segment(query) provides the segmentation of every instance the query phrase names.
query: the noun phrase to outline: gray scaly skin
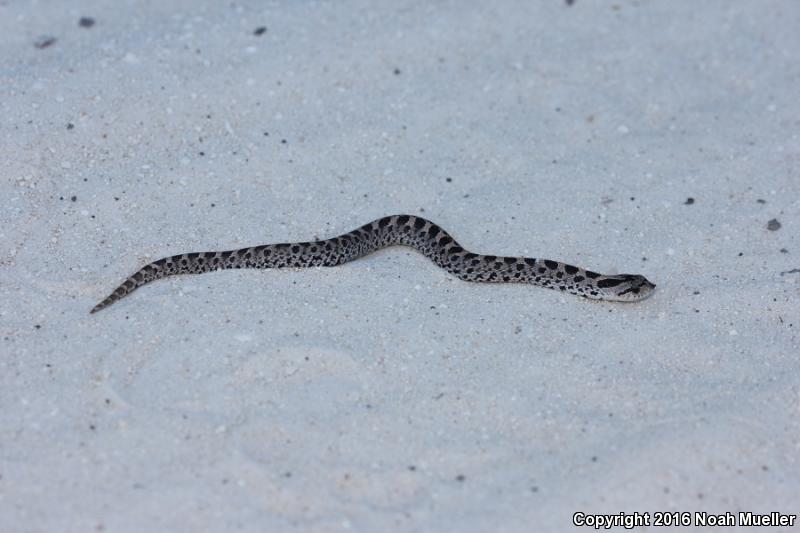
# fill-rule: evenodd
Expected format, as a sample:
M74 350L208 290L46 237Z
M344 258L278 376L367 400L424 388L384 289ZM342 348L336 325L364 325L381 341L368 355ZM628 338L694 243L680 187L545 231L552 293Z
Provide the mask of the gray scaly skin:
M424 218L407 215L395 215L379 219L341 236L319 241L264 245L229 251L189 253L160 259L145 266L131 276L111 294L90 311L94 313L119 300L139 287L155 280L174 275L203 273L221 269L242 268L293 268L341 265L384 247L394 245L405 245L416 249L439 266L462 280L478 282L517 282L555 289L591 299L628 302L643 300L653 292L655 285L642 276L628 274L604 275L556 261L519 257L499 257L468 252L440 227Z

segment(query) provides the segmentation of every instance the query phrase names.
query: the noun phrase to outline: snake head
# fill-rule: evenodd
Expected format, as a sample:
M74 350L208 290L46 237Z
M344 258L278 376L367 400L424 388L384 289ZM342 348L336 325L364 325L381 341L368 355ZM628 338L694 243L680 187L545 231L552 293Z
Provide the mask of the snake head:
M656 286L641 275L624 274L603 276L595 281L600 296L602 300L629 302L643 300L652 294Z

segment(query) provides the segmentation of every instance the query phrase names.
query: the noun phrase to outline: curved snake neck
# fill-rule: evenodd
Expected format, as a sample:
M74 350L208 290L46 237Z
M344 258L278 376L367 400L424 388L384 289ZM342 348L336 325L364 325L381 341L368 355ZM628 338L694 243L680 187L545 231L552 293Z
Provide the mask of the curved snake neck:
M618 301L638 301L650 295L656 286L640 275L605 275L555 261L522 257L504 257L476 254L466 250L438 225L423 218L410 215L395 215L381 218L343 235L319 241L262 245L228 251L187 253L160 259L145 266L125 280L116 290L91 310L92 314L119 300L139 287L155 280L174 275L203 273L221 269L242 268L297 268L321 266L329 267L340 265L387 246L406 245L416 249L446 271L465 281L484 282L520 282L563 291L592 299Z

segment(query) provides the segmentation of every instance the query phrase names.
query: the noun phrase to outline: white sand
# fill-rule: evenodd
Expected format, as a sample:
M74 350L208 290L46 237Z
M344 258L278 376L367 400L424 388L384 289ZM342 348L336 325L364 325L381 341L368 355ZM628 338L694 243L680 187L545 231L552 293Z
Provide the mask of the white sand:
M800 3L759 1L553 2L478 3L263 2L7 2L0 5L0 197L0 532L170 531L568 531L574 511L798 511L800 488L800 272L800 207ZM636 305L595 303L532 287L461 283L410 250L390 249L337 269L298 271L230 271L156 282L95 316L87 311L141 264L164 255L335 235L385 214L423 213L476 252L555 258L604 272L642 273L659 285L655 297ZM41 50L33 42L47 34L57 41ZM81 15L97 19L92 28L78 27Z

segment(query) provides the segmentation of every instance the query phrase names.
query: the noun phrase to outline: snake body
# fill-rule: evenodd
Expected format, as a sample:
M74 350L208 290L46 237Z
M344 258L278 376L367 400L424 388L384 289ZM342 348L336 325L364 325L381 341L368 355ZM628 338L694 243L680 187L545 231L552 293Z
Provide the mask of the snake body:
M462 280L477 282L518 282L559 290L591 299L630 302L644 299L652 293L655 286L643 276L627 274L605 275L556 261L523 257L502 257L472 253L466 250L438 225L421 217L409 215L395 215L381 218L343 235L319 241L261 245L228 251L186 253L160 259L145 266L132 275L106 298L90 311L94 313L114 303L143 285L168 276L187 274L198 274L222 269L243 268L283 268L330 267L340 265L387 246L402 245L416 249L440 267Z

